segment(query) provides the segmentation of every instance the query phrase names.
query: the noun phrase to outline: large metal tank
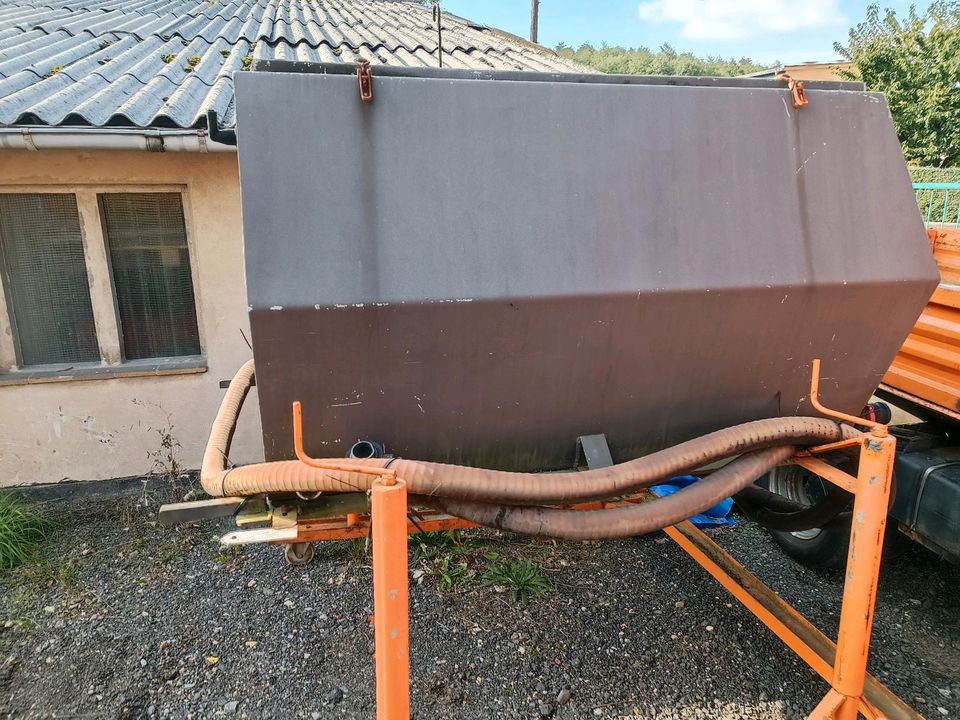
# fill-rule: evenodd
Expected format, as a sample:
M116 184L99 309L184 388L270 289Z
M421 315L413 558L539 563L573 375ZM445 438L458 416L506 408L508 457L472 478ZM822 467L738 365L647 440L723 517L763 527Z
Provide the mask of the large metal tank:
M784 84L774 81L505 74L374 69L372 103L360 102L357 78L337 68L285 65L282 72L240 73L236 85L247 282L266 457L292 458L290 405L301 399L309 453L338 456L358 437L379 440L395 455L508 469L545 469L571 466L577 435L605 432L617 461L720 427L762 417L810 413L807 397L811 358L824 359L823 400L842 410L856 413L869 398L937 283L937 275L885 100L851 85L807 83L808 106L795 110Z

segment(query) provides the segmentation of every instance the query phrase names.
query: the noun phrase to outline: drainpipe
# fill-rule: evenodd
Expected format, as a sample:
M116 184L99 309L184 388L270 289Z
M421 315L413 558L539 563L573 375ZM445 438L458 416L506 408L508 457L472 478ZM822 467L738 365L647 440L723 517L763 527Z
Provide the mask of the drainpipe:
M28 126L0 127L0 149L23 149L32 151L49 150L135 150L153 152L236 152L236 146L216 141L203 129L115 128ZM217 136L226 139L230 131L217 129Z

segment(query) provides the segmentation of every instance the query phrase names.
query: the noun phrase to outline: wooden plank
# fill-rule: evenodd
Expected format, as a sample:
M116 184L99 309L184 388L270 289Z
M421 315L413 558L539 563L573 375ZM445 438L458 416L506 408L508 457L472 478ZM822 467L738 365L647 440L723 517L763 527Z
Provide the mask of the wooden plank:
M161 525L168 526L178 523L198 521L234 515L245 502L247 498L239 497L223 497L197 501L178 503L165 504L161 506L158 516Z
M231 532L221 537L220 542L224 545L237 545L261 543L294 542L298 541L298 529L294 527L278 529L272 528L264 528Z

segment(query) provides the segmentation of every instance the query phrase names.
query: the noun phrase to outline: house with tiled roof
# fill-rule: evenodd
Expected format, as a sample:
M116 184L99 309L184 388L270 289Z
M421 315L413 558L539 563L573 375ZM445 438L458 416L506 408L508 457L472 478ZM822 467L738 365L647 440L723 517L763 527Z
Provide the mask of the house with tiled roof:
M431 8L410 1L329 0L0 0L0 477L0 486L138 475L196 468L221 392L218 385L250 357L237 158L232 140L235 122L233 76L274 60L425 67L582 73L583 68L521 38L444 13L437 22ZM255 403L250 403L236 440L234 462L257 461L262 451Z

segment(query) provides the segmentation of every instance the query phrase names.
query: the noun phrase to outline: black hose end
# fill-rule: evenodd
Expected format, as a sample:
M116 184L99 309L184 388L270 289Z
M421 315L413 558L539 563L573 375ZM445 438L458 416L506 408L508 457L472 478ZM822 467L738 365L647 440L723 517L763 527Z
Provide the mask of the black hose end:
M371 459L384 457L385 452L383 447L380 443L370 440L359 440L352 445L347 454L347 458L358 459Z
M892 412L890 406L883 402L878 401L866 405L860 415L862 418L883 424L890 424L892 417Z

